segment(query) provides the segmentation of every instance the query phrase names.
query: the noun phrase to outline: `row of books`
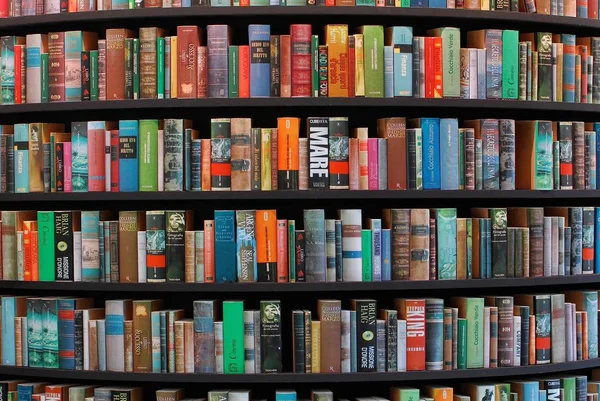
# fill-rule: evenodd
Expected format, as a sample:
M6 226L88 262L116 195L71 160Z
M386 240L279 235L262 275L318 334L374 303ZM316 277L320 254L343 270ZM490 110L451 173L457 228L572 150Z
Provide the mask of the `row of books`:
M446 27L427 31L428 37L413 36L413 28L408 26L384 27L380 25L364 25L352 36L347 25L326 25L323 45L310 24L293 24L288 35L272 35L270 25L249 25L247 45L232 45L232 30L226 25L208 25L206 29L196 26L178 26L176 35L168 36L167 30L155 27L140 28L139 33L126 29L108 29L104 40L95 32L74 31L1 37L2 104L100 100L186 98L313 97L396 97L498 99L593 103L600 103L600 87L593 86L594 76L600 75L600 59L594 62L600 47L600 38L578 37L572 34L520 33L515 30L490 29L468 32L466 41L468 48L461 48L461 29Z
M253 191L334 189L339 190L547 190L596 189L600 184L599 147L600 123L536 121L518 121L507 119L465 120L461 129L456 118L386 118L377 120L376 135L369 136L369 127L350 129L348 117L310 117L306 119L306 136L300 134L300 118L279 117L276 128L253 128L251 118L231 118L210 119L210 140L192 127L192 121L181 119L72 122L69 134L63 124L35 123L0 126L0 193L56 192Z
M291 337L294 373L384 372L489 368L569 362L598 358L598 291L592 290L556 294L449 298L395 299L392 309L378 309L378 301L371 299L351 299L349 310L343 309L341 300L319 299L315 317L310 310L292 310ZM91 298L2 296L2 361L4 366L24 366L54 369L131 372L255 374L253 373L282 373L282 306L279 300L261 300L259 310L246 309L243 301L202 300L193 302L193 318L186 318L184 309L163 309L163 300L107 300L103 308L95 308Z
M216 210L213 219L194 225L192 211L120 211L117 215L109 212L91 211L2 211L2 276L4 280L37 281L168 282L306 282L486 279L512 277L536 277L600 273L600 207L553 207L549 208L473 208L468 218L457 217L457 209L384 209L382 218L365 218L366 229L360 209L341 209L336 219L326 219L323 209L304 210L302 230L296 220L278 219L276 210Z

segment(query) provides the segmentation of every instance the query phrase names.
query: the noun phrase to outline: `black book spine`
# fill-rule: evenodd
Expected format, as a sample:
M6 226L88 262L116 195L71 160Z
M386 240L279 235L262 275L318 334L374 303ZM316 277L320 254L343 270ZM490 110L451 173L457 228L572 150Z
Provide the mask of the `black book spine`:
M75 370L83 370L83 310L75 310L74 325L74 335L75 365Z
M312 118L308 117L309 165L309 189L328 189L330 181L329 176L329 120L327 117L323 118Z
M304 311L300 310L294 310L293 313L293 328L294 344L294 373L307 373L305 369L306 368L305 363L305 342L304 315Z
M530 311L528 306L520 306L521 326L521 366L529 366L529 336L530 328L529 321ZM513 344L516 346L518 344Z
M261 321L261 353L262 373L280 373L282 370L282 350L281 327L281 306L280 301L261 301L260 305Z
M412 48L413 58L412 72L413 82L412 84L413 88L413 97L417 98L422 97L420 93L420 54L419 37L413 37L413 44Z
M576 376L576 396L575 400L578 401L586 401L587 399L587 387L588 383L587 376Z
M43 152L43 174L44 192L49 194L50 190L50 184L51 176L50 178L51 170L51 153L50 149L51 145L48 141L42 144Z
M73 219L72 212L55 212L55 272L56 280L73 281L73 238L72 227Z
M377 325L376 318L377 306L375 300L354 300L354 309L356 312L356 344L357 372L377 372Z
M304 230L296 230L295 233L295 266L296 282L306 282L305 269L305 234Z
M386 318L386 335L387 357L387 372L393 372L397 371L397 345L398 333L397 314L397 310L388 310Z
M417 152L416 133L416 129L407 129L407 135L408 143L407 147L408 159L408 189L411 190L417 189Z
M14 136L10 135L6 137L6 145L7 153L6 151L7 156L6 158L7 162L6 177L6 193L15 193L14 172L14 150L13 152L14 144Z
M504 278L507 274L507 209L491 209L490 213L492 220L492 268L493 278Z
M166 277L168 282L185 282L185 232L186 228L185 223L185 211L166 211L166 218Z
M329 119L329 185L331 189L349 189L349 126L348 117L333 117Z
M65 174L64 167L65 169L64 160L64 143L56 143L56 165L55 169L56 179L56 192L64 192L65 177L64 172Z
M82 51L81 58L81 101L91 101L90 78L90 55L89 51Z
M280 97L280 42L279 35L271 35L270 40L270 60L271 82L271 90L270 97Z
M111 282L120 282L119 250L119 228L118 221L109 221L109 236L110 258L110 278Z
M509 296L504 297L496 297L496 306L498 310L498 348L498 365L501 367L508 367L513 366L514 347L513 328L514 324L513 303L513 297Z
M536 345L536 364L545 364L550 363L551 359L551 297L548 295L535 295Z
M538 68L538 101L552 101L552 81L553 77L552 66L552 37L551 33L545 32L537 32Z
M8 401L8 383L4 382L0 382L0 401Z
M560 392L561 388L560 383L560 379L549 379L551 380L546 380L545 379L544 384L546 391L546 397L547 401L560 401L561 397L560 396Z

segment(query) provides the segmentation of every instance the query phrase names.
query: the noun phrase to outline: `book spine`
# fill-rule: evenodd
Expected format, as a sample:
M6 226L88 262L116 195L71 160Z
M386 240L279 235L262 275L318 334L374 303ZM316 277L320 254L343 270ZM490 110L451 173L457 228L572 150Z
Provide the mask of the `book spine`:
M343 117L339 118L333 117L329 119L329 140L328 144L329 168L329 188L334 189L349 189L349 132L348 119ZM311 176L312 174L312 164L311 162ZM310 147L312 154L312 145Z
M215 348L214 301L194 301L194 344L195 360L194 371L197 373L215 373Z
M224 358L223 363L224 369L224 373L233 374L244 374L244 368L243 347L238 346L243 343L243 301L225 301L223 304L223 354ZM263 329L261 324L261 331Z
M209 97L217 97L224 98L228 97L228 61L229 29L226 25L209 25L207 28L208 66L208 81Z
M425 364L426 370L442 370L444 358L443 351L443 330L444 308L443 299L427 299L425 309L425 330L428 334L426 338L426 344L425 348L426 352L426 359Z
M250 54L250 97L269 97L270 93L270 25L249 25L249 32Z
M438 209L436 213L437 239L438 248L437 251L437 271L438 279L456 279L457 274L456 267L456 241L452 240L456 235L456 209Z
M235 223L233 211L215 211L215 235L214 239L215 253L215 274L216 282L233 282L236 280L235 257L236 253L235 236Z
M282 370L282 356L281 351L282 347L281 338L281 306L279 301L261 301L260 309L261 325L260 323L261 353L261 359L262 369L261 373L280 373Z

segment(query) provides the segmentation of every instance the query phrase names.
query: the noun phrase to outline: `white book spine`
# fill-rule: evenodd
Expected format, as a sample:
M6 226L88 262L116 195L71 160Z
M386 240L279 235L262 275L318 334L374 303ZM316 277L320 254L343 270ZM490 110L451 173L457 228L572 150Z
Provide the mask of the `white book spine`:
M110 322L111 329L106 331L106 348L107 370L115 372L125 372L125 342L124 329L125 301L121 300L107 300L105 303L105 308L106 320ZM109 325L108 323L106 328L109 329Z
M23 231L17 231L16 234L17 256L17 277L18 281L24 281L24 235Z
M350 348L351 348L350 341L351 343L350 334L351 333L350 326L350 310L342 310L341 313L341 352L341 369L342 373L347 373L351 372Z
M44 3L44 14L56 14L60 13L60 0L45 0Z
M406 320L398 320L397 343L397 372L405 372L406 370Z
M565 341L566 361L571 362L575 361L574 356L573 341L572 336L572 332L571 328L573 324L572 317L572 308L574 304L570 303L565 303Z
M137 269L138 267L138 283L145 283L147 280L146 255L146 231L138 231L137 236L137 240L138 264Z
M551 296L552 312L551 339L551 344L552 350L551 355L552 359L552 363L561 363L566 361L565 316L564 317L565 306L565 294L554 294Z
M79 282L77 281L82 281L82 253L81 255L82 247L82 235L81 231L73 231L73 245L74 259L73 263L74 269L74 281Z
M486 90L479 91L479 87L486 88L486 73L485 75L487 59L486 53L486 49L476 49L477 53L477 69L476 67L477 75L477 94L476 99L486 99ZM479 74L482 70L485 73ZM480 82L480 78L482 82Z
M89 315L88 310L83 310L83 370L90 370L89 359Z
M110 131L106 130L105 133L105 192L111 192L111 144Z
M26 83L27 81L26 90L26 99L28 104L37 103L41 103L41 66L42 40L42 34L30 34L26 36Z
M552 246L551 251L552 252L551 259L551 276L558 276L559 274L559 226L558 217L552 217L551 224L551 232L552 236L551 241Z
M340 216L342 223L342 249L344 256L342 261L343 269L343 282L353 282L362 281L362 211L359 209L344 209L340 211Z
M254 330L256 334L254 337L255 363L255 372L260 373L262 372L261 353L261 344L260 333L261 331L260 312L261 311L257 310L253 312L254 314Z
M572 347L574 355L573 357L573 361L577 361L577 336L576 329L577 331L576 318L576 306L574 303L571 309L571 316L572 322L571 329L572 335L571 333L572 341Z
M544 276L548 277L552 275L552 217L544 217L544 251L543 256Z
M513 332L514 356L513 360L514 362L514 366L520 366L521 354L521 316L513 316Z
M469 99L477 99L477 89L478 81L477 83L478 69L477 71L478 65L478 54L477 49L469 49Z
M256 334L254 326L254 311L250 310L246 310L243 315L244 319L244 351L245 373L256 373L255 368L255 360L254 362L255 354L255 338Z
M200 283L204 283L204 231L195 231L195 253L196 251L195 260L196 265L195 268L195 282Z
M229 401L250 401L250 391L248 390L233 390L235 391L231 391L227 394L228 400ZM285 392L288 393L290 392Z
M484 346L483 351L484 355L483 364L484 362L483 368L490 368L490 307L484 307Z
M164 191L164 130L158 130L158 191L160 192Z
M223 322L214 322L215 346L215 372L218 374L223 374L224 372L223 344Z

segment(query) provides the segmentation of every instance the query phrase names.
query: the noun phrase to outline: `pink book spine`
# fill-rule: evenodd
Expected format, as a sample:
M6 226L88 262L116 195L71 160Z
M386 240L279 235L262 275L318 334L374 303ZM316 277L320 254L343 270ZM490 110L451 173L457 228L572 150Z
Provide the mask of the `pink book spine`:
M378 190L379 185L378 178L378 138L369 138L368 141L368 190Z
M356 138L350 138L349 141L349 186L350 190L359 190L359 177L360 173L359 158L359 140Z
M89 167L88 176L88 188L89 192L101 192L105 191L105 162L104 158L105 152L105 129L92 129L88 128L88 169Z
M71 142L65 142L63 150L64 154L64 192L72 192L72 146Z

